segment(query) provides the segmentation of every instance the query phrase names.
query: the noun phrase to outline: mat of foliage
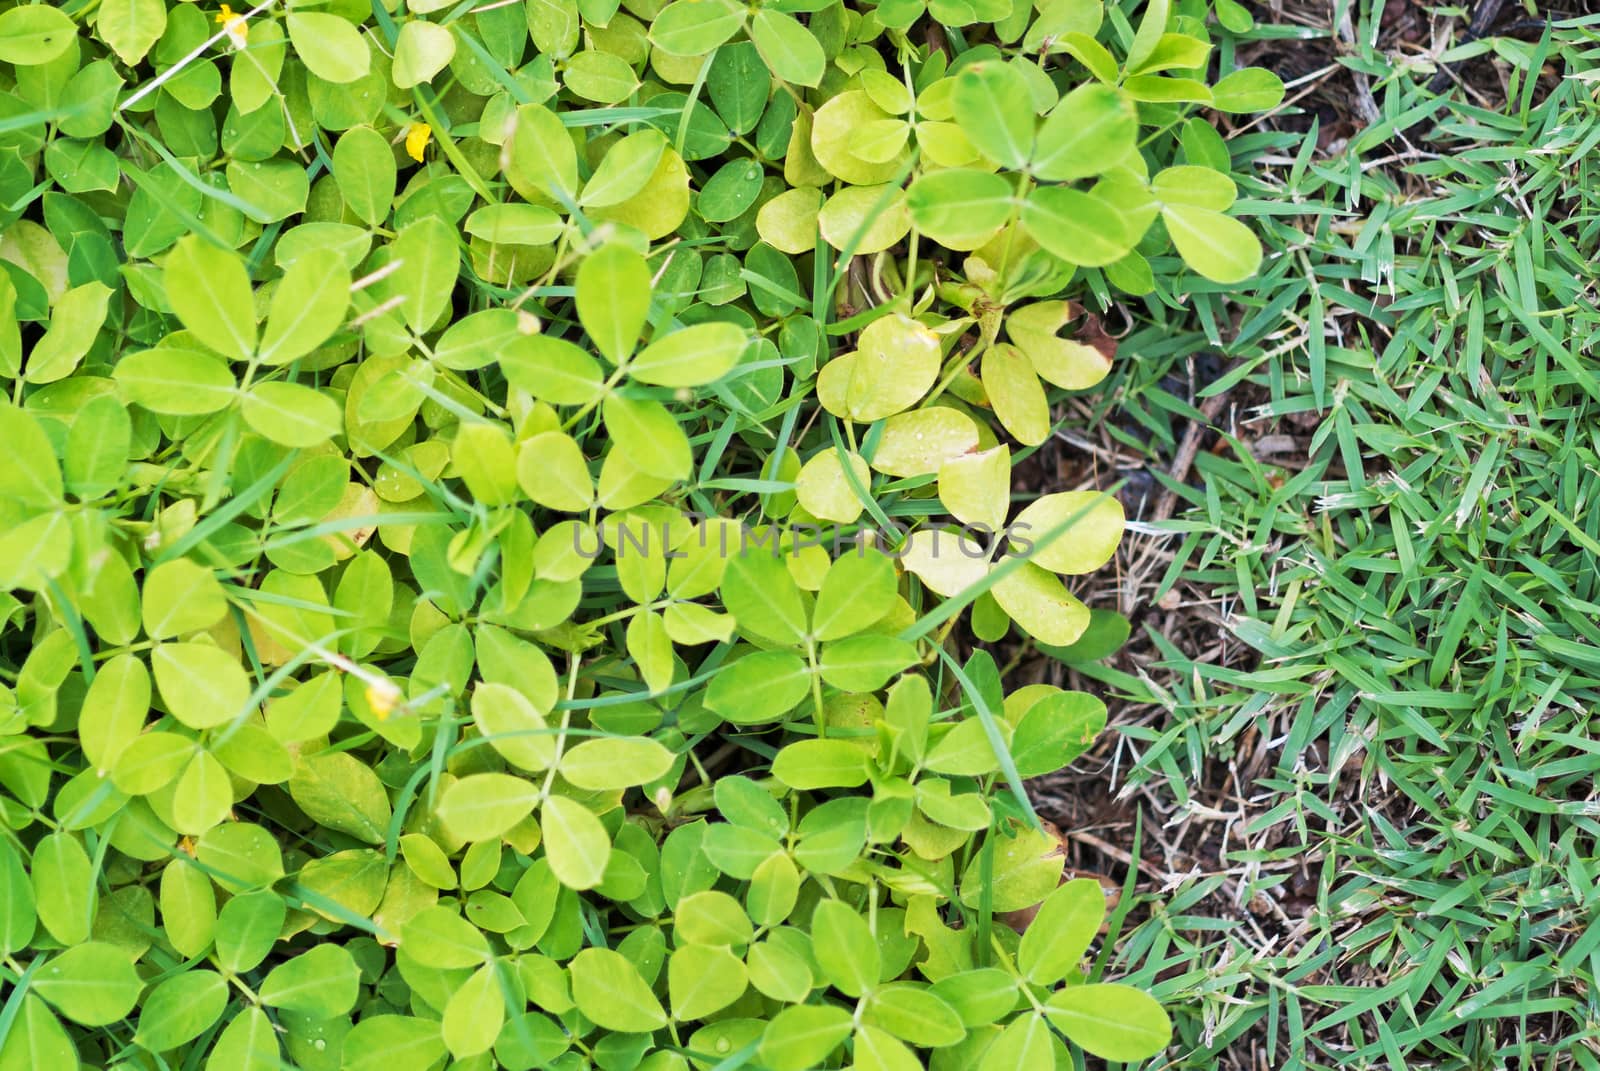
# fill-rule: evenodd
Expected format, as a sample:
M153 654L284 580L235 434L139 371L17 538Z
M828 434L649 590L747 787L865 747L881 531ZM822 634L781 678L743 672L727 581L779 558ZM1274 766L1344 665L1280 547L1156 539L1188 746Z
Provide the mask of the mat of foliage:
M1238 3L945 3L538 2L224 5L104 0L0 11L0 376L8 381L0 475L0 1068L470 1068L1034 1068L1155 1056L1171 1033L1161 1005L1089 959L1107 909L1098 882L1069 881L1020 784L1080 755L1105 723L1098 698L1042 685L1008 690L990 653L955 656L957 635L1091 660L1116 645L1119 621L1091 614L1066 585L1110 559L1124 526L1116 499L1093 492L1045 493L1013 511L1011 467L1053 434L1052 402L1105 376L1115 346L1076 301L1247 279L1261 248L1235 218L1229 152L1201 109L1240 113L1278 103L1278 78L1233 64L1229 33L1250 26Z

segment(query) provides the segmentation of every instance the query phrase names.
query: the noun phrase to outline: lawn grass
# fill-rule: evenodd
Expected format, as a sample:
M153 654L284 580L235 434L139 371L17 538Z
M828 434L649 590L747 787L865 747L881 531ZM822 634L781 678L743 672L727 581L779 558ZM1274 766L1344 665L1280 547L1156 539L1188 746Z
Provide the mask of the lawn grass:
M1600 736L1590 724L1600 685L1600 323L1596 285L1600 237L1599 15L1454 48L1464 86L1432 94L1426 44L1403 41L1356 3L1335 69L1292 88L1282 115L1234 136L1235 156L1254 160L1259 180L1245 205L1269 246L1262 274L1246 293L1196 292L1147 301L1099 417L1119 452L1161 470L1207 398L1225 394L1219 447L1199 452L1174 519L1148 524L1127 550L1151 603L1204 603L1182 643L1147 621L1122 661L1097 673L1133 701L1114 760L1127 796L1145 800L1142 853L1178 879L1128 922L1119 953L1182 1016L1170 1068L1600 1068L1599 802ZM1292 112L1331 97L1358 113L1362 80L1380 117L1339 145L1294 127ZM1258 36L1303 39L1332 59L1343 4L1310 13ZM1229 369L1188 396L1188 368L1207 349L1225 353Z

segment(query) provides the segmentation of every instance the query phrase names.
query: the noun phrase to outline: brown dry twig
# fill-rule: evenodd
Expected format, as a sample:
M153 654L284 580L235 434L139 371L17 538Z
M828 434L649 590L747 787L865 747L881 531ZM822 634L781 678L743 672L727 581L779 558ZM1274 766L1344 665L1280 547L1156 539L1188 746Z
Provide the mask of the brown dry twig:
M1505 0L1479 0L1477 6L1460 43L1465 44L1486 36L1500 13ZM1452 80L1453 68L1459 66L1459 60L1457 64L1442 64L1429 82L1427 87L1430 92L1439 93L1445 90Z
M1352 69L1351 73L1356 93L1355 98L1356 109L1367 126L1377 125L1381 118L1381 112L1372 94L1368 77L1364 73ZM1347 9L1338 25L1337 31L1343 50L1355 51L1355 36L1351 16Z

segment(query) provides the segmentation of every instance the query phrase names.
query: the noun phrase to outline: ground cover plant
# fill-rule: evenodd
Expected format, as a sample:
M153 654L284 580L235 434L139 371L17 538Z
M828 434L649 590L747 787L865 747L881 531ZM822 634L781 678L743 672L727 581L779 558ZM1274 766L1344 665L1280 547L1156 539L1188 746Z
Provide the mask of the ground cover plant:
M1260 285L1250 293L1194 294L1183 311L1147 302L1123 345L1146 359L1117 365L1073 439L1097 448L1109 480L1161 474L1128 500L1129 516L1167 531L1126 539L1121 565L1138 606L1133 655L1092 672L1140 704L1115 713L1128 727L1099 753L1132 784L1121 802L1086 808L1066 795L1040 799L1044 813L1125 851L1138 809L1146 841L1135 862L1156 905L1133 914L1121 954L1175 1014L1174 1066L1201 1068L1538 1068L1595 1066L1594 582L1595 258L1595 18L1581 5L1462 5L1500 13L1469 41L1470 11L1399 4L1284 5L1278 26L1261 25L1239 53L1284 75L1292 105L1229 139L1238 160L1259 165L1243 187L1267 247ZM1124 863L1080 841L1073 862L1120 876ZM1168 477L1186 441L1199 441L1187 480ZM1169 486L1180 508L1157 512Z
M1231 42L1252 20L1237 3L736 4L723 1L221 5L104 0L0 10L0 431L9 459L0 474L0 1068L383 1068L1028 1068L1155 1057L1171 1037L1160 1002L1107 972L1101 885L1072 879L1022 785L1081 756L1105 725L1094 694L1008 680L1001 667L1034 644L1080 662L1115 648L1119 619L1092 613L1067 587L1111 558L1124 528L1120 504L1097 490L1012 496L1014 470L1053 435L1058 401L1103 379L1116 347L1085 303L1251 276L1261 246L1237 218L1231 158L1211 118L1275 106L1278 77L1236 64Z

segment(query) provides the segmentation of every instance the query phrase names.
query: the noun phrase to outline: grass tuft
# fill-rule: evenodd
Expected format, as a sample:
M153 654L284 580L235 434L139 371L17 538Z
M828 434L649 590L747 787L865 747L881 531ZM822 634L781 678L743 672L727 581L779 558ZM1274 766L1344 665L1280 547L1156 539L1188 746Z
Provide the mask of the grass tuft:
M1105 669L1074 667L1115 685L1129 700L1105 769L1121 778L1122 797L1103 801L1104 841L1125 844L1140 813L1146 823L1145 875L1165 878L1167 892L1130 920L1119 957L1188 1016L1179 1022L1172 1067L1310 1069L1600 1067L1596 771L1600 766L1593 711L1600 696L1600 324L1595 280L1600 218L1594 16L1517 30L1445 52L1460 61L1452 91L1429 91L1427 13L1334 4L1355 17L1348 40L1321 6L1301 5L1300 24L1260 28L1250 63L1297 55L1309 71L1270 120L1236 131L1230 147L1258 176L1246 210L1256 214L1268 249L1260 280L1246 293L1203 287L1153 295L1134 314L1114 388L1067 438L1092 449L1100 485L1127 478L1131 520L1121 578L1105 598L1143 608L1124 659ZM1091 834L1068 837L1086 867L1107 857L1060 786L1045 786L1041 810ZM1167 470L1209 400L1217 431L1194 456L1190 480ZM1172 521L1152 516L1164 490L1181 505ZM1368 124L1357 114L1364 95L1380 117ZM1435 28L1460 31L1441 11Z

